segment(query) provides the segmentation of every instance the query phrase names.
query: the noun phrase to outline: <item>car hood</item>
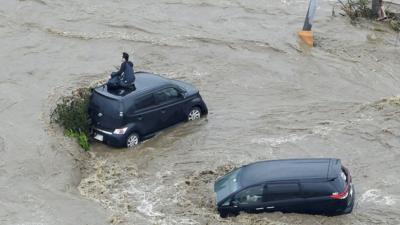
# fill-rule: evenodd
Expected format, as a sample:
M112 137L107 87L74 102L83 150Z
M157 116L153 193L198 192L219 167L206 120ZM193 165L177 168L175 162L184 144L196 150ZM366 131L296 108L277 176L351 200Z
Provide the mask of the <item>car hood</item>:
M185 82L176 80L172 80L172 82L178 86L186 91L186 95L190 96L191 95L197 94L200 91L197 88L192 85Z

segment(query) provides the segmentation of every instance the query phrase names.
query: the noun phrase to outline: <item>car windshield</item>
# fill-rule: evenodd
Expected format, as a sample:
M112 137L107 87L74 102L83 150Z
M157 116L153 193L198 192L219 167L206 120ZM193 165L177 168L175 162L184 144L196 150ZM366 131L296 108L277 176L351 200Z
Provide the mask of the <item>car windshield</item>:
M233 171L221 178L215 183L214 188L215 193L216 191L217 199L218 204L219 202L227 197L234 192L235 192L240 188L238 180L238 174L239 174L241 170L240 168Z

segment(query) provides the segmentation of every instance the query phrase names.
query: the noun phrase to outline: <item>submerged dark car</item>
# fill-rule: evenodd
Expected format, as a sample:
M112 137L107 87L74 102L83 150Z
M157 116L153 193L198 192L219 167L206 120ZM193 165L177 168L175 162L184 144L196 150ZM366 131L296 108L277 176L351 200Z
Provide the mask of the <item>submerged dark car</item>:
M316 214L331 215L351 213L354 205L354 189L350 172L342 165L340 159L295 159L264 161L253 163L242 167L233 171L217 180L214 187L216 194L218 211L221 217L233 216L238 215L241 210L250 213L270 212L275 211Z
M142 140L149 138L156 132L183 121L195 120L208 113L207 107L197 89L191 85L184 82L165 78L154 74L143 72L136 72L135 89L130 91L109 91L105 85L95 88L91 97L89 107L89 112L92 123L93 133L94 138L107 144L118 147L134 147Z

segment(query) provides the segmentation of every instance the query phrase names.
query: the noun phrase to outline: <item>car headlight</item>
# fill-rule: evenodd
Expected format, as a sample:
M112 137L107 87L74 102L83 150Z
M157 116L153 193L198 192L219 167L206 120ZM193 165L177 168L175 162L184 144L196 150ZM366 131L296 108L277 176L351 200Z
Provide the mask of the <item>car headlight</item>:
M125 128L115 129L113 133L115 134L119 134L120 135L125 134L125 132L126 132L128 128L126 126Z

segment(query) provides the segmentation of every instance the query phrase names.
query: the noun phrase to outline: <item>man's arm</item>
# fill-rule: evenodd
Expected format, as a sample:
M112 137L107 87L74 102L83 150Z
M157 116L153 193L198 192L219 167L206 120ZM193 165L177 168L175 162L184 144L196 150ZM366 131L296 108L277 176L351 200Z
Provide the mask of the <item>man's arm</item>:
M125 69L126 63L127 62L123 62L120 67L120 70L115 73L116 76L121 76Z

